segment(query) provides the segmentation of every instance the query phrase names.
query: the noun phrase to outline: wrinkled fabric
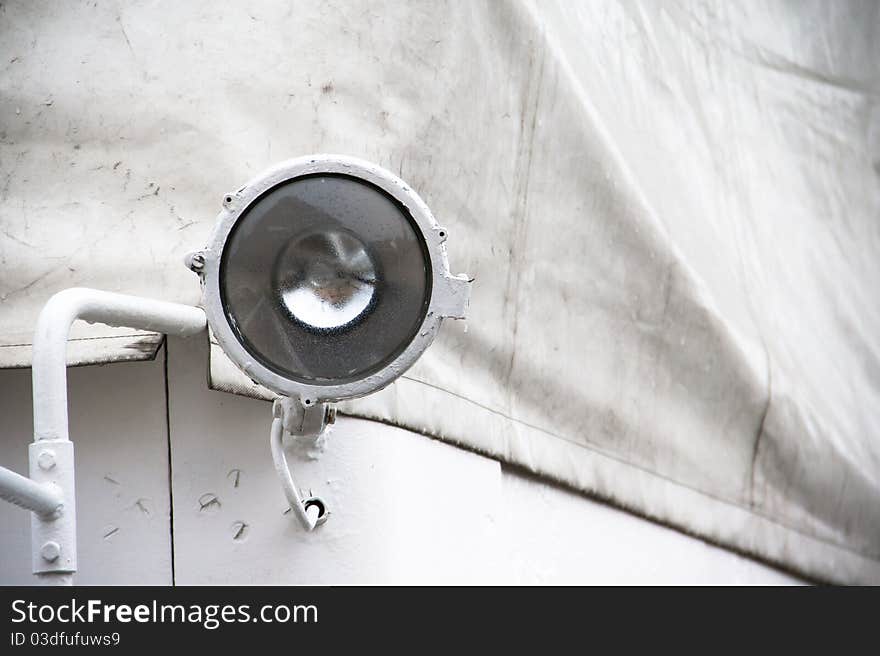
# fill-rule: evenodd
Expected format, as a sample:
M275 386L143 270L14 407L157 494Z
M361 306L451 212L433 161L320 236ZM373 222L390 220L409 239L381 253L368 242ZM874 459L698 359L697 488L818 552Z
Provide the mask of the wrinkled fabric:
M0 13L0 341L20 345L49 294L75 284L190 303L200 300L197 279L181 265L185 253L206 244L222 196L278 160L314 152L345 153L377 162L409 181L448 230L451 269L476 277L467 322L446 322L435 345L398 382L379 394L343 405L346 412L396 423L490 454L667 524L822 580L880 583L880 263L880 6L873 2L519 2L247 2L221 7L211 3L5 3ZM264 395L212 348L212 386L254 396ZM93 326L88 338L110 335Z

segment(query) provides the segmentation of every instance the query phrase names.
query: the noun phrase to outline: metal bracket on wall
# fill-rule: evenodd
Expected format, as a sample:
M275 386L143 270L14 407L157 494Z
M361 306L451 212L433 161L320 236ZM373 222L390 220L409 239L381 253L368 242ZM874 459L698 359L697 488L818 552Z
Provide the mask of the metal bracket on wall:
M41 577L48 575L73 575L77 569L76 514L74 465L74 446L71 440L42 440L29 444L29 477L36 483L57 488L62 496L62 504L52 513L42 513L33 512L31 516L32 572Z
M70 583L77 566L76 549L76 521L73 448L72 442L65 440L46 440L29 446L30 477L23 476L0 466L0 498L32 512L32 556L33 572L39 576L41 582Z

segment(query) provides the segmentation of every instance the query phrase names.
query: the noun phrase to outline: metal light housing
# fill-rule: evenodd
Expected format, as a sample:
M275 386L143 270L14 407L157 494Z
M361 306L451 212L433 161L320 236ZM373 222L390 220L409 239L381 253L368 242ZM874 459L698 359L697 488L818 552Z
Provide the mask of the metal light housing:
M289 160L261 174L234 193L227 194L208 247L188 256L188 265L200 275L208 324L222 350L249 378L283 397L299 399L305 407L364 396L388 385L410 367L434 339L443 318L464 318L471 283L466 276L451 276L445 246L447 234L415 191L391 172L365 161L340 155L315 155Z

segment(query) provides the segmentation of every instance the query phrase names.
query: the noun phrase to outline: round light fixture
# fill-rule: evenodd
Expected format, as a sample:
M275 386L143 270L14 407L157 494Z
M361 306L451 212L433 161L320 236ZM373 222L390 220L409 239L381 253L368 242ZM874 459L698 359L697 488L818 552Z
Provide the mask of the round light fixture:
M396 175L368 162L344 156L318 155L289 160L266 172L226 197L208 248L188 256L188 265L202 276L204 310L214 335L223 352L251 379L282 396L297 398L306 406L362 396L381 389L407 370L432 342L443 318L463 318L471 282L466 277L450 275L444 243L447 235L418 195Z

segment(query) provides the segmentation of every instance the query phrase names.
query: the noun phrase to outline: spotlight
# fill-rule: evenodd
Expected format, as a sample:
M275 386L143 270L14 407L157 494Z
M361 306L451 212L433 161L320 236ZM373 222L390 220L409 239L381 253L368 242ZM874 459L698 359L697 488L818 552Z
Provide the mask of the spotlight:
M409 368L433 340L443 318L463 318L469 291L468 278L450 275L445 248L447 234L418 195L403 181L380 167L353 158L322 155L291 160L257 177L237 192L226 196L209 247L188 257L188 265L202 276L204 306L209 324L221 348L248 377L282 396L297 398L307 405L359 397L383 388Z
M443 318L464 318L471 280L450 274L445 245L447 234L415 191L392 173L362 160L336 155L318 155L290 160L258 176L236 192L226 195L208 248L187 256L187 265L201 276L206 320L223 351L249 378L280 395L274 412L279 435L272 448L282 480L289 476L280 441L280 426L297 435L318 435L334 414L325 403L360 397L382 389L407 370L433 341ZM320 498L302 500L295 494L297 507L325 508ZM311 529L316 522L303 520Z

